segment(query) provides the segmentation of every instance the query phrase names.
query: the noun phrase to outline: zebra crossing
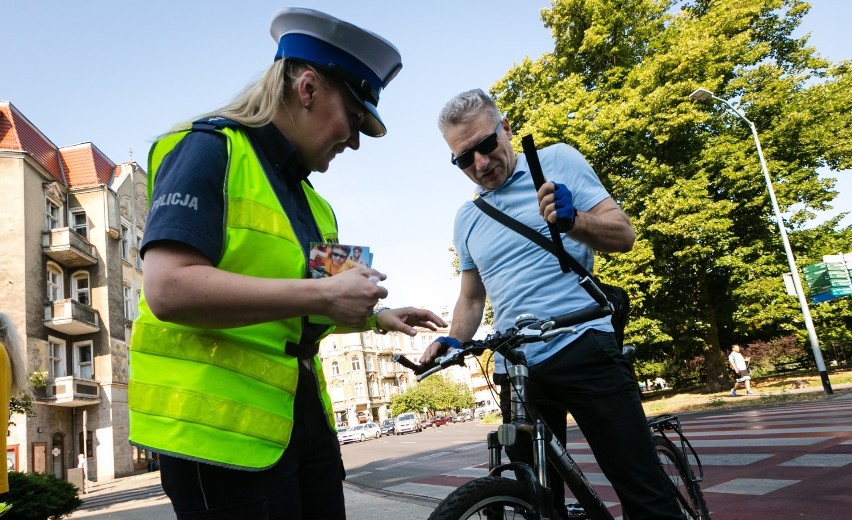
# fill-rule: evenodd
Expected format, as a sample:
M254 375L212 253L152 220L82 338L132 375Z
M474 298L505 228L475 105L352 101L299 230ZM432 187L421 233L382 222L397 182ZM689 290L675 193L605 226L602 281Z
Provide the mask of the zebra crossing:
M852 518L852 393L815 402L772 406L741 410L709 416L680 416L684 433L700 457L705 476L701 487L714 520L774 519L819 520ZM442 499L462 484L487 474L487 463L390 486L387 491ZM586 442L572 442L566 447L614 514L621 513L614 492L596 464Z

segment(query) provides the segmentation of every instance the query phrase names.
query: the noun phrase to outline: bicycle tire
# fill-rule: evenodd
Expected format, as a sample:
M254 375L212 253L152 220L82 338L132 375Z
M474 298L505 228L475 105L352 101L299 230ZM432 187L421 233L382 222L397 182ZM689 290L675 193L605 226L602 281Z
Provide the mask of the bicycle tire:
M458 488L447 496L430 515L428 520L451 520L484 519L493 520L509 518L514 519L531 519L536 518L530 497L525 487L517 481L495 476L488 476L471 481Z
M657 454L664 471L679 493L687 500L692 511L685 508L683 504L680 504L683 512L689 518L693 520L711 520L705 499L698 483L694 481L694 475L682 451L668 442L663 436L658 434L653 437Z

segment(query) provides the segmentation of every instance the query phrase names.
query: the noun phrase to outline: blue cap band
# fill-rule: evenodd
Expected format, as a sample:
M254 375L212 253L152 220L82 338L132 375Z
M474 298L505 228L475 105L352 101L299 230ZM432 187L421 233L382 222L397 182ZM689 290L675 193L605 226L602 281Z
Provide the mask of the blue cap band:
M340 48L306 34L298 33L288 33L281 37L275 59L287 58L307 62L317 66L324 70L335 73L336 69L340 69L342 78L357 81L353 86L362 97L365 93L360 88L359 81L366 80L372 91L366 99L376 106L378 102L378 94L382 87L382 80L366 65L358 59Z

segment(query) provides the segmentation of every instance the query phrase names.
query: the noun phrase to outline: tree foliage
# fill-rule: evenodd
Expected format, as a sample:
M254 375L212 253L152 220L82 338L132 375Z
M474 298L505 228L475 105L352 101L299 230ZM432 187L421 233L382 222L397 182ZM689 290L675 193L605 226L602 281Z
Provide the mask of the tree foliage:
M426 409L431 416L435 411L446 410L454 410L473 407L474 401L474 396L470 388L462 383L454 382L441 375L432 375L411 388L406 392L393 397L390 405L392 414L396 416L409 411L420 412Z
M822 254L852 251L850 229L838 229L839 218L814 228L815 211L828 209L835 195L833 179L820 179L818 168L847 169L852 162L852 61L833 64L819 56L805 38L792 36L810 5L802 0L555 0L541 15L554 38L554 51L518 64L490 89L514 127L518 146L522 135L532 134L539 146L566 141L584 154L616 201L630 215L637 230L637 242L631 254L597 256L597 270L605 280L622 285L630 293L634 309L626 339L638 346L639 363L664 361L674 370L696 370L705 376L708 390L717 390L729 380L724 351L733 343L743 344L794 335L804 353L808 350L799 301L787 295L781 274L789 270L750 128L721 103L689 101L688 95L700 86L735 104L755 123L798 266L819 262ZM848 299L817 306L813 312L819 338L832 345L849 345L851 311Z

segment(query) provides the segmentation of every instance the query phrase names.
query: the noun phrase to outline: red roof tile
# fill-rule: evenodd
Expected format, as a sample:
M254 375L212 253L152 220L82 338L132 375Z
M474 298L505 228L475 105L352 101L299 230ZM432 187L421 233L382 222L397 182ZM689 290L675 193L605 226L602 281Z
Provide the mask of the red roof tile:
M6 101L0 101L0 149L23 151L28 153L40 164L58 181L66 184L64 173L60 161L58 149L42 132L25 117L10 103Z
M88 142L59 149L63 166L71 188L95 185L109 185L117 166L95 146L89 142Z

